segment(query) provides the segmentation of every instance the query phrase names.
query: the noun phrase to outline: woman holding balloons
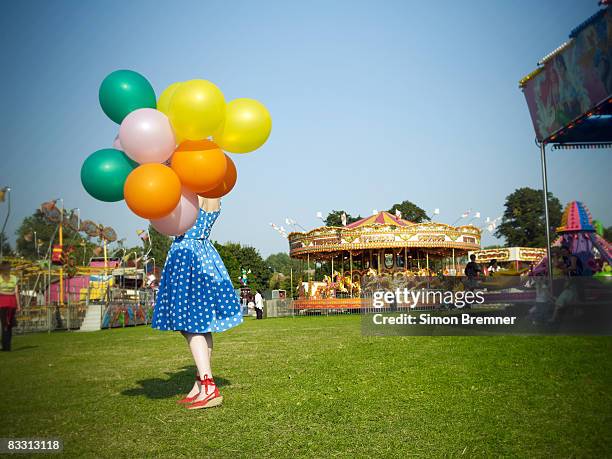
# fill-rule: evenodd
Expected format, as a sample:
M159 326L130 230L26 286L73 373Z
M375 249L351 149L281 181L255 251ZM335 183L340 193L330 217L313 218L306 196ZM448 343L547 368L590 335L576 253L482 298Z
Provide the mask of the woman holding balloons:
M212 378L211 361L213 346L212 332L222 332L242 323L241 306L228 273L217 251L209 239L211 229L220 214L220 199L199 198L201 206L195 225L184 234L175 239L169 251L160 282L160 286L152 322L153 327L162 330L180 330L187 342L197 367L196 380L190 393L178 402L186 404L189 409L204 408L219 405L223 400Z
M220 213L220 198L230 192L236 182L237 174L234 162L224 151L232 153L246 153L261 147L271 132L271 119L266 107L253 99L236 99L228 103L217 86L206 80L193 80L171 84L156 101L152 87L142 75L128 70L119 70L106 77L100 88L100 103L107 116L121 125L112 149L99 150L86 159L81 171L81 180L86 190L95 198L105 201L118 201L122 199L135 214L150 220L151 225L161 233L174 236L162 273L151 326L160 330L180 331L185 338L197 368L196 379L190 392L178 402L190 409L207 408L220 405L223 400L212 377L211 360L213 345L212 333L225 331L242 323L241 307L227 270L209 237L212 228Z

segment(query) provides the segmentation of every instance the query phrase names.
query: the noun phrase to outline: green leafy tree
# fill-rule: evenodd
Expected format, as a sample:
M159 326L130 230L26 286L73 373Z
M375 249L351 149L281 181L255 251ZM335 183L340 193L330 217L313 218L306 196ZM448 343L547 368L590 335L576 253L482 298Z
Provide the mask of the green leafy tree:
M426 211L410 201L406 200L404 201L393 205L389 210L390 213L395 214L396 210L400 211L402 215L402 219L404 219L414 223L418 223L431 220L427 214Z
M342 214L345 213L347 217L347 224L349 224L359 220L363 217L360 216L354 217L347 212L340 210L334 210L329 213L324 221L325 225L328 226L342 227Z
M240 244L229 243L224 245L214 241L213 243L225 265L233 285L235 289L239 287L239 283L238 279L241 273L240 264L237 255L240 250Z
M270 276L272 272L259 253L255 248L248 246L243 246L237 243L229 242L225 244L214 243L227 268L233 284L236 289L241 286L239 279L243 268L252 272L248 276L248 286L254 289L264 290L268 288Z
M149 231L151 246L151 251L149 255L155 259L156 266L161 268L165 263L168 251L172 243L171 237L158 232L152 225L149 225Z
M293 259L285 252L280 252L266 257L265 263L272 269L273 273L269 285L271 289L282 289L287 291L289 296L290 295L296 296L299 283L298 278L301 272L301 263L299 260Z
M237 257L241 267L251 271L251 274L248 275L249 281L249 286L254 289L264 290L268 288L269 282L272 272L259 253L255 248L247 246L242 246Z
M278 253L269 255L265 260L266 265L273 269L271 271L281 273L286 276L290 276L292 269L295 276L299 272L300 268L300 261L295 259L290 258L288 254L284 252L280 252Z
M501 223L495 232L495 236L505 238L507 247L517 246L532 247L546 247L546 232L544 210L544 205L542 197L542 191L526 187L516 190L506 198L505 209ZM549 191L548 200L550 222L552 232L560 224L562 212L561 202Z
M608 242L612 242L612 226L611 226L604 228L603 234L604 240L605 238Z

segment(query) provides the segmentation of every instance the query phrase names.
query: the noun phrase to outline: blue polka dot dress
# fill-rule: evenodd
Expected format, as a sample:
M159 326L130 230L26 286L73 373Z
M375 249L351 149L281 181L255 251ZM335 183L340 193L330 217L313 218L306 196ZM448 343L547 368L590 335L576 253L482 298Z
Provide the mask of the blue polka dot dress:
M161 330L185 331L191 333L223 332L243 322L239 299L234 290L228 273L217 251L209 239L211 229L221 210L209 212L200 209L198 217L193 227L184 234L175 238L170 248L161 276L159 289L152 320L152 327Z

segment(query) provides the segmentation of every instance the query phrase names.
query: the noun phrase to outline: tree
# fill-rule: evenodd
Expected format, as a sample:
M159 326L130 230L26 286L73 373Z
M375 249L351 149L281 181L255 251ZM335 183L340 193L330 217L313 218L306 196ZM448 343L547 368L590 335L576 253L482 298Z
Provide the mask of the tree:
M546 234L544 210L544 205L542 197L542 191L526 187L516 190L506 198L505 209L501 223L496 230L495 236L506 238L506 247L518 246L531 247L546 247ZM560 224L562 212L561 202L549 191L548 198L549 215L552 232Z
M301 263L299 260L293 259L285 252L281 252L271 255L266 258L265 262L274 272L271 277L269 285L271 289L282 289L287 291L289 296L293 296L297 295L297 290L299 285L298 278L301 272Z
M359 216L355 217L344 211L340 210L334 210L329 213L324 221L326 226L330 226L341 227L343 226L342 221L342 213L346 214L346 223L349 224L359 220L363 217Z
M403 219L415 223L419 223L425 221L429 221L430 219L425 210L424 210L415 204L410 201L406 200L402 202L394 205L389 209L389 213L395 214L396 210L400 210Z
M611 226L604 228L603 234L604 240L605 238L608 242L612 241L612 226Z
M272 268L273 272L281 273L286 276L290 276L292 269L294 274L300 270L300 261L295 259L290 258L288 254L284 252L280 252L278 253L269 255L265 260L266 265Z
M254 289L264 290L268 288L270 278L272 273L257 250L255 248L247 246L242 246L237 257L240 264L240 267L252 271L248 276L249 282L249 286Z
M241 275L241 270L244 269L251 272L247 275L248 281L248 288L264 290L268 288L270 277L272 273L257 250L249 246L242 246L237 243L230 242L223 244L215 242L214 244L228 270L230 277L235 288L239 288L241 285L239 279Z
M155 259L155 265L162 268L165 263L166 257L169 249L172 243L172 238L159 232L150 224L148 230L150 235L151 251L149 256Z
M240 263L238 260L237 255L240 250L239 244L227 243L229 244L224 245L214 241L213 243L223 261L232 282L234 288L238 288L240 283L239 283L238 279L241 274Z

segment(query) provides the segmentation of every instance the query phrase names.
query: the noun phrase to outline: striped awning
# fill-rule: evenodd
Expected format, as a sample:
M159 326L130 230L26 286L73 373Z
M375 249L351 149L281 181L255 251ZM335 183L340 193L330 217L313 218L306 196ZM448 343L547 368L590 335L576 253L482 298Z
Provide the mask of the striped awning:
M370 216L362 219L347 225L346 224L346 228L357 228L370 225L377 224L385 225L408 226L413 224L396 216L386 211L382 211Z

